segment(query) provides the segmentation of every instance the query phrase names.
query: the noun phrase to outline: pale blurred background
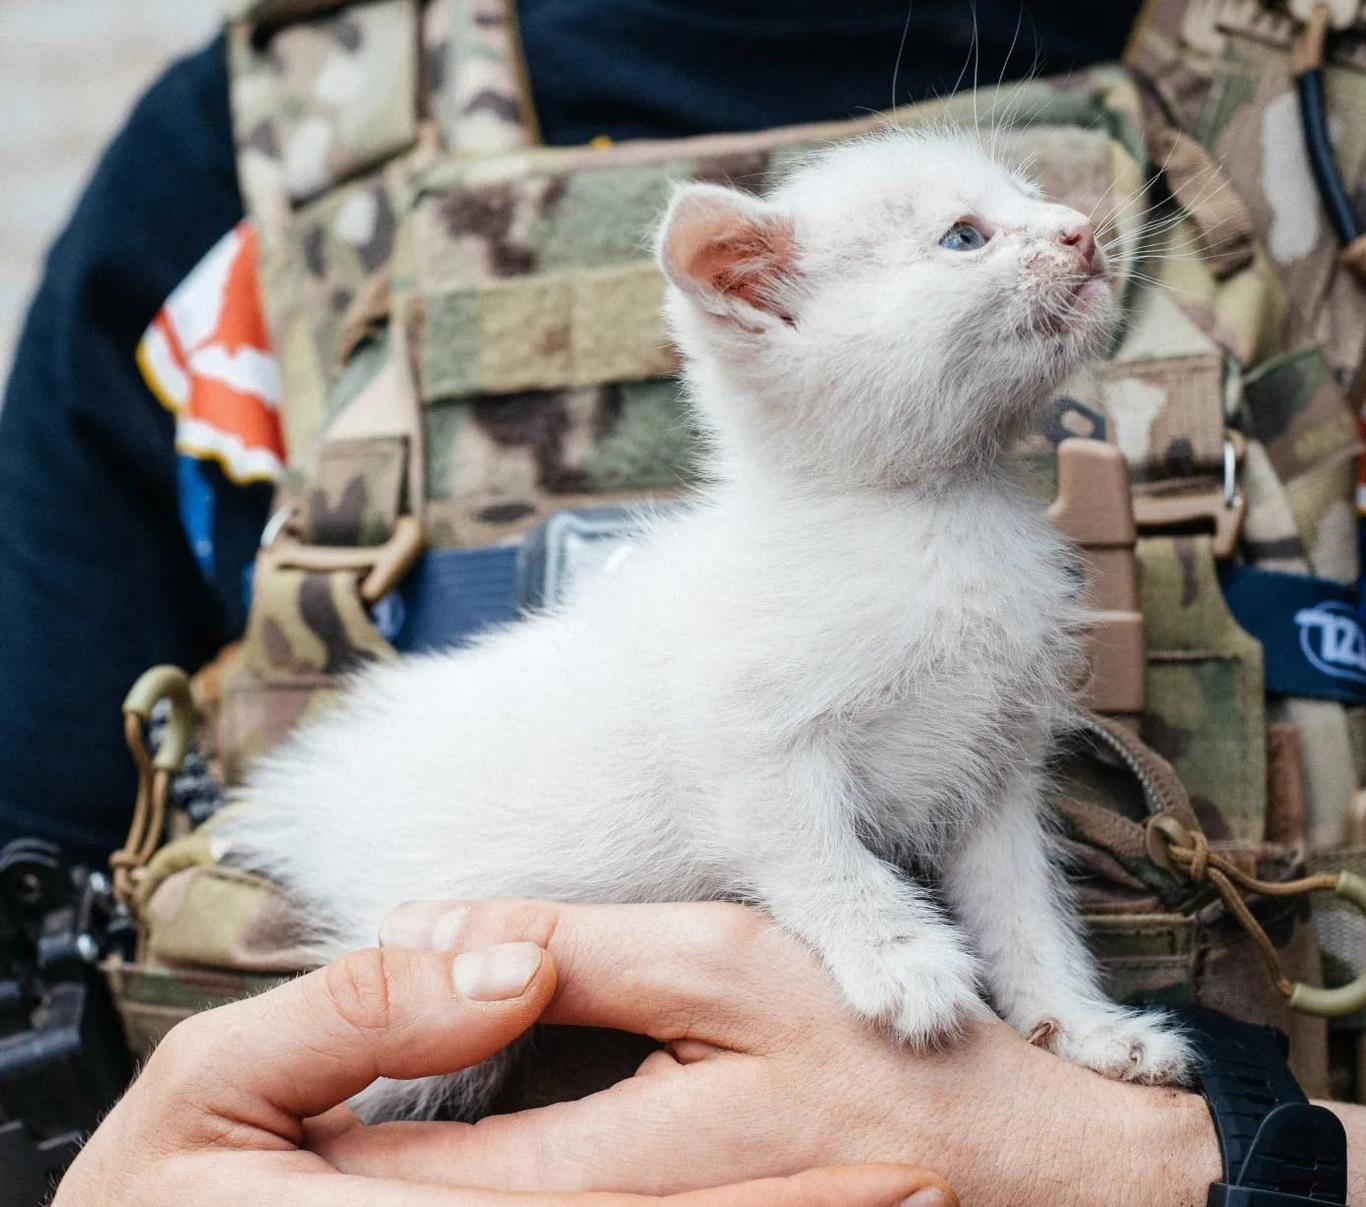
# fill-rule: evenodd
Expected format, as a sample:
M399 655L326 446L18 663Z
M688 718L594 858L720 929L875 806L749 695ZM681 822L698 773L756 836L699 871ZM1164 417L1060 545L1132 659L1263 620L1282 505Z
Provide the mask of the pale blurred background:
M141 92L173 58L209 40L219 23L224 0L0 0L0 379L7 377L15 339L49 244L64 222L97 158Z

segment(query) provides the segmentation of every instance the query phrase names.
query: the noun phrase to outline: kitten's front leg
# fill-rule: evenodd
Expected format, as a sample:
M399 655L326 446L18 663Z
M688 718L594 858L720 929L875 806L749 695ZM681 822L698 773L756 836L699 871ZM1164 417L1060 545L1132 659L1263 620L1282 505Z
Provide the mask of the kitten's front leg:
M956 927L922 890L868 850L856 833L854 804L843 785L837 761L808 750L763 784L746 784L729 794L723 825L735 843L736 858L751 893L779 924L815 949L855 1011L890 1025L903 1039L918 1045L932 1044L958 1033L967 1019L989 1014L979 992L977 964Z
M1190 1053L1179 1032L1165 1022L1115 1005L1101 990L1094 961L1079 938L1062 871L1051 858L1051 843L1040 816L1042 804L1037 783L1031 778L1021 782L993 813L968 832L945 870L945 888L955 912L975 940L996 1005L1005 1020L1023 1034L1063 1056L1117 1079L1162 1083L1181 1082L1189 1069Z

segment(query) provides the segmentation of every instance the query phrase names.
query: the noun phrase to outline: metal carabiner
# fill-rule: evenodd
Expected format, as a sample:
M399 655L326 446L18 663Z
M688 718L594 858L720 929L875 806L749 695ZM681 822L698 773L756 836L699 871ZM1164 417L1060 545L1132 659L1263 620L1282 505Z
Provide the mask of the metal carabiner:
M130 907L136 895L138 876L160 844L164 833L172 778L181 769L192 739L196 718L187 674L178 667L162 664L143 673L123 701L125 737L138 771L138 789L133 815L125 845L109 857L116 899ZM171 708L156 757L149 756L143 732L157 704L165 698Z

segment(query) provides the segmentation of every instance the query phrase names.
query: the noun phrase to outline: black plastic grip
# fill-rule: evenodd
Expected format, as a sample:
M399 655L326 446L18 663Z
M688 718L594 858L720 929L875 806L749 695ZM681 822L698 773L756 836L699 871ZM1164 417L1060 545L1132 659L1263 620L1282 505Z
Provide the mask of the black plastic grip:
M1347 1203L1347 1141L1341 1122L1330 1110L1309 1104L1287 1063L1288 1041L1279 1030L1240 1022L1208 1009L1186 1009L1175 1011L1198 1056L1195 1076L1211 1110L1223 1157L1224 1181L1210 1187L1206 1207L1301 1207Z

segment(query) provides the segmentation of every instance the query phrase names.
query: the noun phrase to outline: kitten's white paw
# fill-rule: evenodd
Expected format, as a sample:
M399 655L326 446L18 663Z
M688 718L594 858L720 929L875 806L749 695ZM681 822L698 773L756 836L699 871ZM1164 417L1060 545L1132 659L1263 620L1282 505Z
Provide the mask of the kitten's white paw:
M827 956L827 962L847 1000L858 1013L890 1026L900 1038L916 1046L928 1046L956 1038L970 1019L990 1016L978 990L976 960L961 948L916 940L894 940L874 945L853 947Z
M1132 1013L1117 1007L1097 1007L1042 1017L1024 1031L1031 1042L1112 1079L1153 1084L1185 1084L1190 1078L1192 1055L1189 1045L1176 1027L1159 1017Z

